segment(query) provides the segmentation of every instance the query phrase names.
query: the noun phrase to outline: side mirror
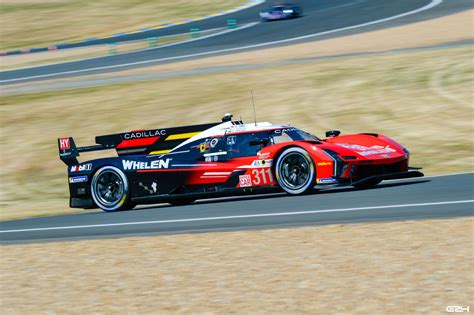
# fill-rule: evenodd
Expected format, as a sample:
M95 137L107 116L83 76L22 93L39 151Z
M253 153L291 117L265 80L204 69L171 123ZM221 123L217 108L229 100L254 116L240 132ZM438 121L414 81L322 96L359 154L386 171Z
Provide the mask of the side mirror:
M326 133L325 134L327 138L330 137L334 137L338 136L341 132L338 130L329 130L331 131L326 131Z
M250 140L249 144L250 146L265 145L271 140L269 138L255 139L257 138Z

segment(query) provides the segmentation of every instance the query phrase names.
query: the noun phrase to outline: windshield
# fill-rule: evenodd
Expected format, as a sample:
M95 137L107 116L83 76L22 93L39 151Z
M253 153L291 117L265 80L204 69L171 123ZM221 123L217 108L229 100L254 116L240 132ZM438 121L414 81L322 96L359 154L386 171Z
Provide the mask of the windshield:
M296 128L288 128L284 129L278 129L273 131L271 135L274 144L276 144L286 142L306 140L314 140L319 141L320 139L315 136L311 134Z
M273 7L270 11L270 12L275 13L281 13L283 11L284 7Z

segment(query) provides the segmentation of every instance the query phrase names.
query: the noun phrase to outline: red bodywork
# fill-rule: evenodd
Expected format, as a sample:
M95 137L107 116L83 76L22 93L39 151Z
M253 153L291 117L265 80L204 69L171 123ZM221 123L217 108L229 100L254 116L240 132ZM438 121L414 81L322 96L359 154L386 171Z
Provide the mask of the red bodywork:
M191 175L186 181L186 185L223 184L227 182L234 172L245 171L240 177L237 188L272 186L277 185L273 168L275 162L281 152L288 147L301 147L309 153L316 169L316 180L314 184L332 184L336 182L319 182L329 178L337 179L336 183L347 182L352 182L353 180L375 175L404 172L408 171L409 154L401 145L386 136L374 134L353 134L326 138L320 141L294 141L271 145L263 147L256 156L243 157L231 159L224 162L201 162L198 168L194 168ZM336 160L323 150L330 150L337 153L340 160ZM335 168L338 163L340 168Z

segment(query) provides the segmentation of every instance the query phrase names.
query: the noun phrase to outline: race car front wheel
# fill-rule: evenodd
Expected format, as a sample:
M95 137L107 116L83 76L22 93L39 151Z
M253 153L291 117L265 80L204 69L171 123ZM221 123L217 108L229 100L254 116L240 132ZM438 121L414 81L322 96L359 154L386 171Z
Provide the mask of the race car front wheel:
M112 166L106 166L99 169L94 175L91 182L91 191L92 197L97 206L99 206L104 211L109 212L123 210L132 208L133 204L129 200L129 189L127 177L125 175L120 169Z
M280 187L288 193L295 195L304 194L312 191L315 181L316 174L313 160L312 159L307 151L298 147L291 147L282 152L277 161L275 169L275 173L277 181Z

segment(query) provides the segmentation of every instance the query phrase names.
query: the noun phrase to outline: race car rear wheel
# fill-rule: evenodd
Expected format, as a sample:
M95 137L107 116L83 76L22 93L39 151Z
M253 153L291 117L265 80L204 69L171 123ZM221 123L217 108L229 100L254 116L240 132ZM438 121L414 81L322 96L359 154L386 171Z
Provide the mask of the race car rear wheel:
M94 175L91 182L91 194L94 201L101 209L107 212L110 212L129 209L133 208L133 204L129 201L129 187L127 178L121 170L112 166L106 166L99 169Z
M279 156L275 168L275 173L277 181L280 187L288 193L295 195L303 194L311 192L313 189L315 182L316 173L313 160L307 151L298 147L292 147L287 149Z

